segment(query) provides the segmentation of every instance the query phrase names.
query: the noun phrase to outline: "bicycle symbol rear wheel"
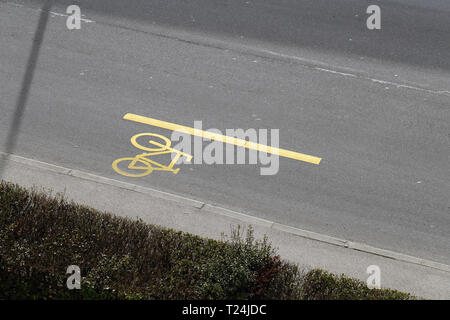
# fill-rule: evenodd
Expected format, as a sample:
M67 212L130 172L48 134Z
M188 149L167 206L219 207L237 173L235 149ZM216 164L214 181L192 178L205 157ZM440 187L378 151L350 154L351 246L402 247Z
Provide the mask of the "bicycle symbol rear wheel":
M148 175L152 173L153 169L150 163L136 158L128 157L120 158L115 160L112 164L112 168L118 173L125 176L130 177L143 177ZM125 171L119 168L119 163L121 163L132 172ZM135 166L136 162L141 164L144 166Z

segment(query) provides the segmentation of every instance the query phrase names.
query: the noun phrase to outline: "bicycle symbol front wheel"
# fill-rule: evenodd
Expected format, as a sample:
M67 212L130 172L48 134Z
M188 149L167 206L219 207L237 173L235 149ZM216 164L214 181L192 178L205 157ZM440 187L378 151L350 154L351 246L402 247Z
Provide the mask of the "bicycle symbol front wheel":
M164 151L168 150L170 148L171 142L168 138L162 135L151 133L142 133L140 134L134 135L131 139L131 141L132 145L142 150L153 152L157 152ZM150 140L146 141L151 145L158 147L156 148L154 147L152 148L139 144L137 140L137 139L141 137L143 137L150 138L148 137L156 138L162 142L163 143L157 142L159 141Z
M120 158L115 160L112 164L112 168L118 173L125 176L130 177L143 177L148 175L152 173L153 167L147 162L136 158L128 157ZM119 164L120 164L131 171L125 171L119 168ZM144 166L136 166L136 163L142 164Z

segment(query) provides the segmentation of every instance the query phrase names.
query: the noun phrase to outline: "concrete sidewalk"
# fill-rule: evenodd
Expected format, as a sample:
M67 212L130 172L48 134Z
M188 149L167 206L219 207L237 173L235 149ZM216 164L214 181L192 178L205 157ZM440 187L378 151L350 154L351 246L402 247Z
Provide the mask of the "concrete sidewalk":
M267 235L283 259L289 260L307 268L322 268L335 273L342 273L366 281L367 277L366 270L369 265L378 265L381 270L381 282L383 287L389 287L424 297L435 299L450 299L450 266L377 248L287 226L218 207L205 203L175 195L114 180L13 155L0 154L0 164L3 168L2 179L28 187L44 188L55 193L63 193L69 199L121 216L140 218L146 222L187 232L208 238L221 239L222 232L229 236L231 227L252 225L258 238Z

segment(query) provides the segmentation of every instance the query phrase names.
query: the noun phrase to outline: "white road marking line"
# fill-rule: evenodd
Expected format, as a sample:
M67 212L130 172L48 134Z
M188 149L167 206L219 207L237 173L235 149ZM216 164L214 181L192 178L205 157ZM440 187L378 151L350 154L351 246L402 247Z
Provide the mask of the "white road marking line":
M4 4L11 5L17 7L24 8L38 12L42 12L42 9L38 9L27 7L24 5L12 2L8 2L8 1ZM51 11L48 12L53 16L67 17L70 15ZM81 21L87 23L95 23L96 21L84 18L80 18Z

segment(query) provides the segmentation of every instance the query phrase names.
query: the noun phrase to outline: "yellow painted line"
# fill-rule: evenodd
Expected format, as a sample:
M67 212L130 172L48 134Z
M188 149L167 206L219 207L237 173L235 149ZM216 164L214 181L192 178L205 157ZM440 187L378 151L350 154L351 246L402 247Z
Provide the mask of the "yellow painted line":
M288 158L318 165L322 159L318 157L313 156L292 151L284 149L276 148L252 142L207 131L197 129L151 118L129 113L124 115L123 119L171 130L189 134L195 136L230 144L267 153L273 154Z

